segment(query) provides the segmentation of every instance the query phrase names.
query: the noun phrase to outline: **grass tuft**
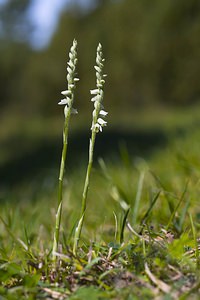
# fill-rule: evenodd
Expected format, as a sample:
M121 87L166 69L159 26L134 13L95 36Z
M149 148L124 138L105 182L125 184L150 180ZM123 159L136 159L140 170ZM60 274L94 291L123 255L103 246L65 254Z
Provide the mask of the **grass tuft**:
M0 203L0 299L69 299L73 300L95 299L199 299L200 284L199 269L199 250L200 218L199 201L200 183L199 144L200 135L198 128L191 132L187 125L185 136L173 136L165 149L157 150L145 157L147 162L130 154L124 143L120 143L119 155L116 160L100 158L93 173L93 157L96 135L106 124L105 118L106 114L102 106L104 81L102 47L98 45L95 70L96 74L96 87L91 93L94 104L88 166L82 197L82 207L80 208L80 199L85 171L83 167L71 172L67 188L63 187L63 182L67 152L69 122L71 113L77 113L73 106L75 84L79 80L75 76L77 42L75 40L70 50L67 72L68 89L61 94L66 97L58 103L64 106L64 114L63 149L60 169L57 213L55 222L55 193L50 185L40 190L41 182L37 186L34 180L34 195L30 194L31 187L22 186L18 195L9 191L4 201ZM52 231L54 231L53 250L52 247ZM51 228L54 221L56 228ZM84 223L84 232L81 231Z

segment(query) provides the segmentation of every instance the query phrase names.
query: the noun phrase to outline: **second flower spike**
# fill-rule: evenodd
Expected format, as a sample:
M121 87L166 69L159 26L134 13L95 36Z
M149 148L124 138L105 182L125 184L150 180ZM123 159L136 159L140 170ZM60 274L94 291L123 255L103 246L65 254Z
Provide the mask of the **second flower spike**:
M91 100L94 104L93 118L91 130L97 132L102 131L102 127L107 126L107 122L102 118L105 118L108 113L104 111L103 102L103 98L104 94L103 89L105 81L104 79L107 75L103 74L104 61L101 44L99 44L97 48L96 64L94 67L96 71L96 88L90 91L91 95L94 95Z

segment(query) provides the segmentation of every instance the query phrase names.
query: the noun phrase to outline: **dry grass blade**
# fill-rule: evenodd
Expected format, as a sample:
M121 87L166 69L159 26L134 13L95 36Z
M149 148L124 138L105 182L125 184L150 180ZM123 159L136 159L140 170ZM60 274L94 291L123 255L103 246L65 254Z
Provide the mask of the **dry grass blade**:
M145 262L145 272L146 274L153 283L163 292L167 294L168 293L171 291L171 287L167 284L161 280L156 277L150 270L148 266L147 262Z
M65 292L65 294L57 291L52 290L49 288L43 288L43 289L46 293L50 295L51 298L48 299L57 299L62 300L66 299L67 296Z

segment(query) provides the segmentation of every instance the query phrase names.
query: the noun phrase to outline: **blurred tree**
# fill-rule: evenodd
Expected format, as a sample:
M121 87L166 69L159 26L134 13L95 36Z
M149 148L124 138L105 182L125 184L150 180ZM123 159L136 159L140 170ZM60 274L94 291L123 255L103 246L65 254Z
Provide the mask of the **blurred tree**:
M24 45L16 43L8 42L10 43L4 43L4 45L0 47L0 91L1 111L2 114L4 108L9 108L9 111L12 107L16 109L20 104L21 101L22 107L26 101L27 103L27 95L24 95L23 90L27 80L23 80L23 74L28 61L30 58L30 49Z
M158 36L159 40L158 46L161 62L157 72L161 74L159 81L159 94L165 102L169 101L176 104L191 104L200 100L200 86L198 82L198 76L200 69L200 41L198 37L200 33L200 2L196 0L189 1L185 0L181 1L170 1L170 4L165 11L160 22L160 26L162 30Z
M23 74L24 73L26 64L30 57L31 51L28 46L25 42L28 41L28 37L31 30L29 23L26 16L26 12L30 4L31 0L7 0L5 3L0 5L0 71L0 89L1 113L2 113L4 107L9 107L10 110L12 107L16 108L21 102L25 103L23 92L23 88L26 84L26 81L22 82Z
M121 111L121 105L129 109L133 106L139 106L150 105L154 103L161 103L167 105L191 104L200 100L200 86L198 82L198 74L200 70L200 41L198 37L200 32L200 2L196 0L189 1L185 0L180 1L156 0L150 3L149 0L127 0L121 1L99 0L97 9L86 15L79 13L67 12L63 15L57 32L48 51L58 53L69 44L75 36L79 42L79 52L80 96L80 104L87 109L89 95L86 91L94 84L93 77L94 50L98 42L102 42L107 60L106 66L109 84L106 88L107 96L112 107L118 107Z
M99 41L103 44L104 54L106 58L105 68L108 75L106 87L106 106L111 105L113 110L124 111L159 103L166 105L190 105L200 100L199 74L200 70L200 0L180 0L176 1L170 0L123 0L95 0L97 7L87 13L72 6L70 10L64 11L57 30L48 49L35 53L26 46L18 43L9 44L4 42L0 44L0 99L4 104L15 103L15 109L24 110L28 114L34 113L48 114L61 113L56 104L59 99L59 94L66 84L65 76L68 51L73 39L77 37L79 48L79 74L80 80L77 91L77 108L90 113L91 107L89 90L95 86L95 72L93 66L95 62L95 50ZM30 1L20 0L10 1L1 13L5 21L5 27L4 32L12 32L9 26L13 17L12 28L17 29L20 16L24 16ZM19 36L23 33L23 29L19 31ZM22 24L26 24L24 18Z
M28 9L31 2L31 0L7 0L4 4L0 5L0 24L1 28L0 33L0 38L4 40L24 41L24 40L28 39L29 33L30 35L31 26L28 19L26 14L27 10Z

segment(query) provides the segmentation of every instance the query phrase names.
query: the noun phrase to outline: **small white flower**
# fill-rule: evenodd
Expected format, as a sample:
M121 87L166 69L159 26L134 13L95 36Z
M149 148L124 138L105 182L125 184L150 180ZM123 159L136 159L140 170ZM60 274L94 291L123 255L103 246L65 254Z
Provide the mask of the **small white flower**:
M61 101L57 104L60 105L64 105L68 104L68 99L66 97L65 99L61 99Z
M105 82L106 81L102 79L101 81L100 79L100 84L102 84L102 86Z
M71 91L67 90L63 91L60 93L65 96L71 95Z
M72 51L70 51L69 56L70 60L72 60L73 62L74 58L74 54L72 53L70 53L74 51L74 48L72 46L70 50Z
M99 114L102 116L105 116L109 113L103 110L100 110Z
M93 95L97 95L99 93L99 89L92 89L94 90L90 90L90 93Z
M70 73L72 72L72 68L71 67L67 67L67 72Z
M98 124L102 126L106 126L107 124L108 123L101 118L97 118L99 119L97 120Z
M66 63L72 68L74 65L71 60L68 62Z
M96 130L95 128L96 132L100 132L98 131L102 132L102 126L97 123L96 126Z
M101 99L100 95L97 95L90 100L93 102L100 101L100 97Z
M100 110L104 108L100 101L95 101L94 104L94 108L96 109L100 109Z
M91 128L91 130L94 130L97 134L99 131L102 132L102 126L99 124L98 123L94 124Z
M69 108L70 109L68 105L66 105L64 109L64 112L65 118L69 112ZM71 110L71 114L78 114L78 112L76 108L75 110L72 106Z
M101 71L100 67L96 66L94 66L95 69L99 74Z

